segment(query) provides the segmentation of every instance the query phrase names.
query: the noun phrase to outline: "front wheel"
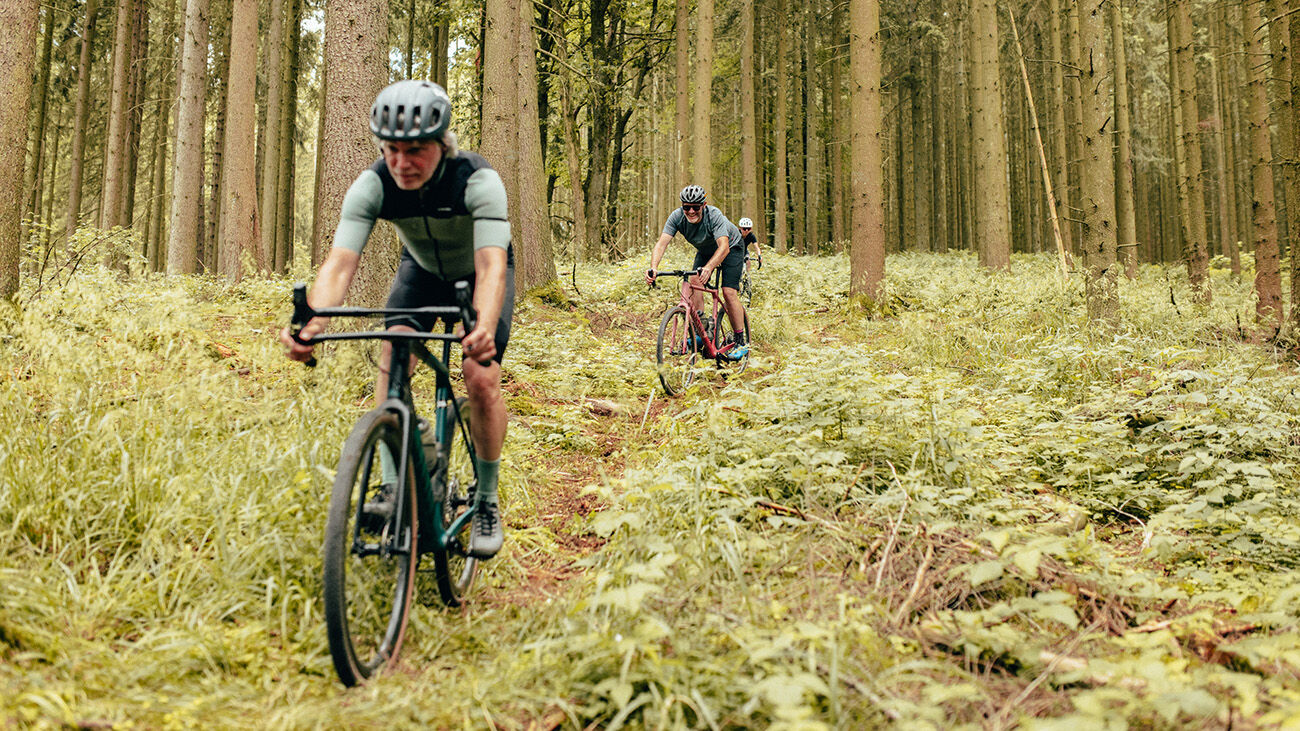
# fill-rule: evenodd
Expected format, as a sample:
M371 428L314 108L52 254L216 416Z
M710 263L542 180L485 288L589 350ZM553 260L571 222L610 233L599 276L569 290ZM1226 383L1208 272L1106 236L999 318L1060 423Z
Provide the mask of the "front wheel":
M457 397L455 410L449 404L443 413L444 443L438 447L439 460L432 473L432 489L441 532L446 533L461 516L467 512L475 499L476 476L474 462L469 443L470 413L466 397ZM433 549L435 569L439 593L446 605L453 607L460 605L469 591L477 572L479 560L468 554L471 521L465 520L458 531L448 536L446 547ZM455 418L458 411L461 419Z
M698 367L699 350L687 310L680 304L668 310L663 317L658 331L657 344L657 356L658 374L666 393L671 396L683 392L693 381Z
M341 454L329 505L324 544L324 607L330 650L339 679L347 686L357 685L397 657L406 627L418 561L415 480L415 464L403 447L401 419L395 412L377 409L364 415L349 435ZM381 455L386 450L396 464L405 457L405 481L402 486L384 483Z

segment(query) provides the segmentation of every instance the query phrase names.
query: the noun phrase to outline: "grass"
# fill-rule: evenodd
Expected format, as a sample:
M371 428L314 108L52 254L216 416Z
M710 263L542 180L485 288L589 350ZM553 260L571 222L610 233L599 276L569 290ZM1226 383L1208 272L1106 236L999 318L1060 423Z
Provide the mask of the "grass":
M1300 634L1297 630L1296 374L1285 354L1250 339L1251 289L1215 270L1213 304L1194 305L1179 271L1149 266L1122 286L1123 328L1105 337L1086 329L1080 285L1061 286L1047 258L1017 258L1012 274L984 274L967 255L896 255L889 260L889 317L865 318L848 304L846 259L768 256L753 309L757 345L750 370L739 379L706 378L683 397L667 399L655 388L651 337L672 292L645 289L636 265L580 267L573 309L526 299L517 310L504 383L512 418L502 475L509 536L465 611L419 606L398 668L364 687L344 692L333 676L321 618L319 549L332 464L351 424L369 405L374 356L357 346L330 346L313 372L284 360L273 335L288 314L288 282L149 276L127 281L90 267L0 318L0 587L0 720L23 727L843 728L1278 727L1300 720Z

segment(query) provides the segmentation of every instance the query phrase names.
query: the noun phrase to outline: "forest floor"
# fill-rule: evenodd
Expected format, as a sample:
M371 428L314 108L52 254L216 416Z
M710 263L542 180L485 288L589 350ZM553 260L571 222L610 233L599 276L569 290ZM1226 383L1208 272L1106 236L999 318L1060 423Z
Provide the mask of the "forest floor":
M1016 257L1011 274L982 273L972 256L898 255L888 259L888 302L869 316L847 299L847 259L768 256L753 305L755 353L744 375L709 372L683 396L665 398L653 370L654 332L673 291L645 289L637 264L578 267L577 288L520 301L503 380L511 421L502 474L508 546L483 569L470 602L455 611L420 596L399 664L363 687L345 691L334 676L321 617L319 549L332 467L349 426L369 405L374 356L361 345L328 345L314 371L286 361L273 335L288 316L288 282L147 276L126 280L97 269L48 283L0 322L0 588L0 726L48 728L332 727L603 728L1300 728L1300 497L1295 469L1300 457L1300 379L1284 347L1254 334L1251 286L1213 270L1214 301L1195 305L1180 269L1147 267L1121 287L1123 326L1107 336L1087 330L1081 284L1061 282L1049 257Z

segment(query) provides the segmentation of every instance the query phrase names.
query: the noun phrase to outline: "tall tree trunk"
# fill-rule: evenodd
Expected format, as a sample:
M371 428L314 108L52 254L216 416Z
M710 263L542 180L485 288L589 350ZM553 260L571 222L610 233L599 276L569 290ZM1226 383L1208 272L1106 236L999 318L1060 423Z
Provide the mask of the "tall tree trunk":
M973 85L972 132L974 140L974 180L979 181L975 191L975 235L979 248L981 265L991 269L1010 269L1010 253L1009 193L1007 177L1007 154L1004 136L1002 93L998 60L999 38L997 30L996 3L992 0L974 0L972 11L973 33L971 48Z
M24 169L23 188L27 197L24 208L25 217L35 221L39 212L40 200L40 187L37 183L43 157L48 99L48 91L51 73L51 53L55 28L54 23L56 12L54 7L48 7L46 11L45 27L41 39L41 49L37 67L38 78L34 92L36 108L30 135L29 152ZM24 222L21 239L27 241L26 226Z
M806 1L803 12L805 80L804 84L806 101L805 112L802 116L805 133L804 151L805 165L803 209L804 213L804 250L808 253L818 253L820 237L818 224L821 210L817 195L821 175L818 161L821 155L821 147L819 139L819 107L816 96L819 81L816 72L816 26L814 13L815 3Z
M1190 0L1175 0L1173 9L1178 38L1174 51L1182 119L1182 145L1185 156L1190 219L1186 228L1188 238L1185 243L1189 275L1195 297L1201 302L1209 302L1212 296L1208 276L1208 259L1204 196L1204 181L1198 108L1196 96L1194 41L1192 32Z
M204 171L203 156L207 78L207 56L209 29L208 0L186 0L184 33L181 40L182 54L178 92L177 130L172 202L169 228L170 234L167 257L167 271L171 273L193 273L197 271L200 241L200 215Z
M689 56L690 44L688 27L689 23L689 0L675 0L675 73L676 83L675 110L676 114L675 135L676 167L674 173L675 184L680 187L684 186L691 180L689 135L690 115L690 91Z
M1290 92L1290 16L1286 13L1282 0L1268 0L1265 6L1269 24L1271 72L1270 77L1269 111L1276 147L1273 163L1275 175L1283 185L1279 195L1275 190L1280 256L1293 256L1292 247L1300 230L1300 180L1292 172L1294 168L1287 163L1295 158L1296 144L1290 123L1294 113Z
M1228 41L1223 3L1215 3L1215 17L1212 27L1212 40L1218 52L1210 60L1213 75L1214 107L1217 119L1215 144L1216 166L1220 181L1218 189L1220 232L1220 244L1218 252L1232 261L1232 271L1234 279L1240 279L1240 259L1238 249L1239 232L1237 226L1237 191L1235 130L1228 104L1236 104L1230 100L1228 83L1228 66L1231 62L1225 63L1224 58L1231 58L1227 48Z
M831 82L828 107L831 123L829 134L830 151L829 156L831 187L831 235L836 253L843 251L846 236L845 227L846 214L851 213L851 202L847 195L849 187L845 185L843 164L846 136L846 121L842 110L843 78L843 62L837 51L831 62ZM836 2L832 13L833 41L836 47L848 48L844 30L844 4Z
M1070 174L1069 172L1070 202L1078 201L1081 194L1081 180L1078 168L1083 153L1081 149L1082 139L1083 94L1080 68L1085 64L1082 58L1082 40L1079 28L1080 2L1067 2L1065 40L1067 57L1071 67L1071 73L1067 74L1071 115L1069 121ZM1081 247L1082 237L1082 212L1076 204L1070 209L1069 224L1072 229L1071 238L1075 245Z
M168 132L171 104L169 92L173 77L172 70L176 53L174 24L177 0L168 0L161 42L157 45L161 48L158 75L158 94L154 122L152 174L151 179L148 224L146 232L146 257L149 270L157 272L165 270L165 255L162 242L162 233L165 228L163 217L166 204L166 169L168 165Z
M123 193L127 137L127 121L130 97L131 28L136 0L118 0L115 30L109 118L99 222L99 228L108 228L127 223L119 219Z
M294 210L296 161L297 101L302 13L302 0L291 0L284 30L285 47L287 55L282 68L282 82L284 90L280 122L281 160L278 171L279 181L277 197L277 221L279 229L274 266L276 272L287 273L293 263L295 243Z
M569 58L567 37L562 36L557 39L556 49L560 59L559 72L562 76L560 88L565 157L569 187L572 228L572 243L575 260L590 249L586 239L588 228L579 152L580 134L572 91L574 85Z
M878 0L849 0L849 16L851 72L849 86L851 132L852 240L850 250L850 294L864 297L871 303L881 303L884 296L885 248L882 170L881 56Z
M1251 175L1253 183L1253 228L1256 270L1257 322L1272 331L1280 325L1283 313L1281 293L1273 176L1271 165L1272 157L1269 129L1266 77L1268 72L1268 60L1264 48L1264 36L1268 31L1265 4L1260 0L1241 5L1242 27L1248 38L1248 49L1251 147Z
M786 253L789 245L788 202L787 107L788 83L788 34L781 29L777 34L777 45L774 74L775 78L775 100L773 136L775 144L775 248L780 253ZM785 22L787 0L777 0L777 22ZM876 18L878 23L878 5Z
M9 0L0 7L0 167L12 171L21 171L27 150L28 115L32 86L31 73L34 61L39 13L37 0ZM24 202L23 179L18 174L0 177L0 300L16 301L19 288L19 264L21 253L21 224Z
M224 161L229 85L230 50L232 37L231 26L232 0L216 0L217 5L213 7L213 28L217 29L217 37L214 41L216 58L214 80L216 85L215 118L212 137L210 174L208 179L203 218L205 229L200 250L199 265L202 271L215 272L218 268L218 250L221 237L220 228L223 218L221 207L224 201L223 187L225 182Z
M610 0L591 0L588 27L588 40L594 67L589 98L590 124L588 139L588 169L584 187L586 205L588 257L607 261L609 251L604 224L604 214L607 202L610 147L614 124L612 64L610 58L608 21L611 7Z
M533 28L533 2L516 0L518 11L516 22L517 95L518 99L515 128L518 139L518 192L513 213L512 239L515 243L517 285L520 291L525 292L554 281L556 277L547 206L544 193L545 172L542 157L542 141L535 130L539 127L538 88L536 60L538 56Z
M143 103L149 53L148 12L144 3L138 3L133 13L132 56L129 87L130 91L127 110L127 121L123 168L123 184L118 219L123 226L136 227L135 206L139 160L139 150L142 133L143 117Z
M387 0L326 0L325 73L329 91L326 95L321 145L333 153L323 157L316 215L322 224L323 237L332 237L339 218L339 211L344 195L358 174L375 160L376 152L366 124L371 103L387 81ZM373 306L383 301L395 271L400 251L389 238L372 235L375 240L368 246L348 299L359 306Z
M694 97L693 154L693 183L702 186L706 192L711 191L712 155L711 121L714 39L714 0L697 0L696 59Z
M1129 112L1127 69L1127 57L1124 38L1122 0L1112 0L1109 7L1112 45L1114 49L1114 104L1116 159L1115 188L1115 208L1119 255L1125 266L1126 273L1130 278L1136 276L1137 254L1136 221L1134 198L1134 177L1131 140L1132 130Z
M69 191L66 226L66 237L72 237L79 225L81 201L85 175L84 168L86 128L90 101L89 93L93 56L93 43L98 11L98 0L86 0L85 18L80 47L77 88L70 157Z
M914 44L912 65L911 110L910 130L903 131L909 136L913 163L909 175L911 193L912 243L914 250L928 252L933 251L933 242L931 229L931 203L929 187L933 167L926 114L929 99L934 93L918 59L927 54Z
M754 0L741 0L739 9L741 28L741 70L740 93L741 149L741 169L742 187L740 212L737 217L750 217L755 223L754 236L759 237L763 236L759 225L763 218L759 213L758 185L757 144L755 124L754 51Z
M259 247L257 228L256 148L248 142L256 139L256 109L255 90L257 35L257 0L234 0L232 12L230 63L228 73L228 87L221 216L217 268L222 276L232 281L239 281L246 265L253 265L256 271L266 271L266 261Z
M259 247L261 261L271 270L276 270L277 237L280 229L278 220L280 187L281 106L284 102L285 86L282 69L285 46L283 42L285 0L270 0L270 27L262 44L264 71L266 82L265 117L266 121L262 128L263 144L259 217L260 238ZM408 50L408 67L410 55Z
M1088 0L1079 10L1080 34L1086 44L1079 58L1088 60L1080 69L1084 104L1081 172L1082 247L1087 268L1086 289L1088 320L1095 327L1113 329L1119 322L1117 247L1117 229L1115 217L1115 188L1114 157L1110 125L1114 109L1114 97L1110 86L1108 48L1104 40L1106 3L1116 0Z
M1292 52L1290 56L1290 92L1293 112L1300 104L1300 43L1300 0L1288 0L1288 12L1291 13L1289 25L1290 45ZM1300 246L1300 224L1292 229L1290 265L1290 299L1291 303L1290 322L1293 331L1300 330L1300 258L1297 254L1297 246ZM1288 177L1300 179L1300 114L1293 113L1288 121L1295 144L1292 158L1286 161ZM1300 194L1292 200L1292 207L1300 209Z

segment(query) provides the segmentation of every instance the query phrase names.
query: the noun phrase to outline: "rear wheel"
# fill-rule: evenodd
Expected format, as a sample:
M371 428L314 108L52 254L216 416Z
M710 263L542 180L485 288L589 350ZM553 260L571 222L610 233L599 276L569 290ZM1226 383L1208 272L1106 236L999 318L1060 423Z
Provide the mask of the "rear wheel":
M402 448L401 421L396 413L377 409L364 415L347 438L341 455L329 505L324 544L324 601L328 640L336 671L344 684L353 687L372 675L399 654L414 588L417 530L414 463ZM384 486L380 453L386 448L396 461L406 455L405 484Z
M439 445L440 461L433 471L432 486L436 507L443 531L450 529L453 523L469 509L475 498L476 477L474 463L468 446L470 413L466 397L458 397L456 411L449 407L444 412L444 431L445 445ZM477 572L478 560L468 555L471 521L466 520L454 535L449 536L447 546L433 551L439 593L447 606L459 606L470 589ZM457 409L462 416L459 421L455 418Z
M657 342L657 361L659 378L667 394L674 395L685 390L693 382L699 363L699 351L687 311L684 307L677 305L668 310L663 317L658 331Z

